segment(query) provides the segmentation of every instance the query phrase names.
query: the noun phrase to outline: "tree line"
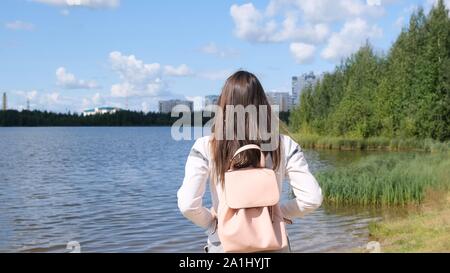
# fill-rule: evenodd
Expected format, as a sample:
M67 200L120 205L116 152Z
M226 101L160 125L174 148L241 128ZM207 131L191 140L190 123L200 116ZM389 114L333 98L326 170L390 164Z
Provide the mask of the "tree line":
M23 111L10 110L6 111L0 111L0 127L60 127L64 126L68 127L89 126L149 126L171 126L181 117L173 117L169 114L150 112L149 113L129 111L119 111L113 114L101 114L89 116L85 116L74 113L58 113L43 111ZM286 123L289 119L289 113L280 113L280 119ZM212 118L203 118L203 125L207 123ZM199 113L192 113L191 120L194 121L194 115Z
M326 73L316 85L307 87L303 91L300 104L291 115L291 129L304 134L316 135L365 138L380 136L387 137L430 138L442 141L450 140L450 23L449 12L443 1L439 0L427 15L422 8L418 8L411 16L408 26L404 28L388 52L383 54L377 53L368 42L357 52L345 60L330 73Z
M18 126L31 127L76 126L167 126L172 124L178 119L172 118L170 114L153 113L153 112L148 113L128 111L119 111L113 114L109 114L86 116L80 115L76 113L57 113L45 111L23 111L10 110L6 111L0 111L0 126L7 127Z

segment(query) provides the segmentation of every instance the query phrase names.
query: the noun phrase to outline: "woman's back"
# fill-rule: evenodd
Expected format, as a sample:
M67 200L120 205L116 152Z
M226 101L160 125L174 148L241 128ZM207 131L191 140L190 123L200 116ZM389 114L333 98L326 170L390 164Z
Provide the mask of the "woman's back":
M217 211L222 191L222 187L218 184L212 181L217 180L211 177L212 171L212 162L210 145L211 137L204 137L197 140L192 148L186 164L185 177L183 184L178 193L178 203L180 210L184 216L200 227L207 229L212 233L211 227L214 217L210 209L203 208L203 197L206 191L208 181L214 210ZM303 153L299 145L289 137L282 135L280 143L282 153L280 169L276 172L281 194L283 187L283 181L287 180L292 188L296 198L286 203L281 204L281 209L284 218L291 220L304 216L320 207L322 200L322 194L321 189L315 178L310 172L309 168ZM269 157L267 160L268 168L271 164Z
M318 208L322 202L322 192L315 178L310 172L302 151L299 145L289 137L278 134L278 128L272 125L277 123L261 84L253 74L243 71L236 73L227 80L220 97L211 136L198 139L193 146L187 161L183 184L178 193L178 205L184 216L200 227L204 228L209 236L209 246L213 240L217 241L217 235L214 239L217 223L216 212L223 197L223 189L225 185L225 173L232 169L249 168L259 168L262 156L267 158L265 166L275 171L280 192L283 192L283 180L288 180L296 198L280 205L282 217L288 222L297 217L302 217ZM210 181L210 188L214 208L208 209L203 206L203 198L206 191L208 181ZM236 157L235 154L238 150L247 145L258 146L265 149L263 154L259 151L247 150ZM233 111L237 108L246 109L244 113L240 115Z

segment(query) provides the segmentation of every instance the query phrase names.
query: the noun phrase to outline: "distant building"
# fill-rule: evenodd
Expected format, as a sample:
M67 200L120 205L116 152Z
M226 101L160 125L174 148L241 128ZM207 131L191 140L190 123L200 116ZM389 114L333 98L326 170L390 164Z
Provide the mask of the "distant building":
M293 106L298 105L300 104L300 100L302 93L303 89L309 86L313 86L321 79L315 75L314 72L308 72L310 73L305 73L300 76L296 76L292 78L292 99L291 103Z
M85 110L83 113L83 116L90 116L97 115L110 114L114 114L121 110L122 109L111 107L100 107L98 108Z
M7 94L5 93L3 93L3 100L2 109L3 111L7 111Z
M211 96L206 96L204 100L204 109L205 109L209 106L214 105L218 105L219 97L218 95L209 95Z
M166 101L160 101L159 104L159 112L162 113L166 114L171 113L174 107L178 105L183 105L187 106L190 110L192 113L194 110L194 103L193 101L177 100L168 100Z
M279 111L282 112L287 112L291 110L291 105L290 100L291 102L291 97L289 93L287 92L269 92L268 91L267 96L271 104L279 106Z

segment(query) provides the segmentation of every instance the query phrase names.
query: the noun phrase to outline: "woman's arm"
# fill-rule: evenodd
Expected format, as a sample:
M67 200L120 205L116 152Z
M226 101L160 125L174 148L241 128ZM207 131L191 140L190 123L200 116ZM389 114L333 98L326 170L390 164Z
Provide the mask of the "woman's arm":
M205 154L205 148L201 140L197 140L192 149L186 163L185 172L185 177L182 185L178 192L178 207L184 216L198 226L207 229L212 229L215 222L213 215L207 208L203 207L203 197L205 193L209 174L209 165L208 160Z
M289 137L285 137L284 146L286 156L287 154L286 163L286 174L296 198L282 205L281 208L285 218L292 219L302 217L314 211L321 206L323 200L322 191L317 181L310 171L308 164L300 147L300 146Z

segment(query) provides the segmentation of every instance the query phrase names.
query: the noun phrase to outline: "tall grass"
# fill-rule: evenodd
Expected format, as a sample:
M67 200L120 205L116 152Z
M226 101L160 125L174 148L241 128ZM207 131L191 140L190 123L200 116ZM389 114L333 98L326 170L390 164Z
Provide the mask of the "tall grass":
M402 139L396 138L392 139L383 137L361 138L333 137L325 136L294 134L295 139L303 148L312 149L348 150L373 150L396 151L420 151L436 153L439 152L446 152L450 151L450 142L440 142L430 139L426 139L422 140L418 139Z
M393 206L415 204L419 204L423 201L428 190L450 190L450 156L443 153L438 154L391 154L371 156L348 167L342 167L321 172L317 174L317 178L321 185L324 193L326 203L337 205L360 205L367 206L371 205L382 206Z

